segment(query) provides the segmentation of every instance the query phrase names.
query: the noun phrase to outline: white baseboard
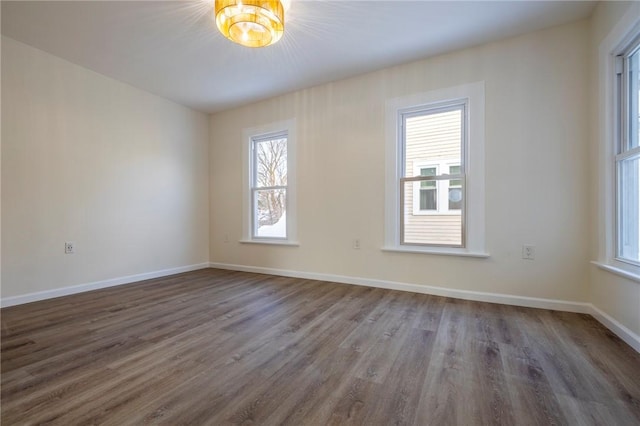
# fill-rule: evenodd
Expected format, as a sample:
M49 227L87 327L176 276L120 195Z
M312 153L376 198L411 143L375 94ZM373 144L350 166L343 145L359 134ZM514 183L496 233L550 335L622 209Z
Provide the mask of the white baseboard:
M388 289L412 292L468 300L570 312L590 314L606 327L637 351L640 352L640 337L611 316L590 303L520 296L455 289L365 278L270 268L210 262L167 269L94 282L0 299L0 307L6 307L58 297L160 277L207 268L214 268L324 281Z
M587 303L530 297L493 293L482 292L414 284L357 277L287 270L211 262L210 267L215 268L274 275L357 285L405 291L461 299L519 306L554 310L578 313L591 313L591 305Z
M126 284L149 279L162 277L179 273L208 268L209 262L191 265L132 275L77 285L16 296L4 298L0 299L0 307L6 307L38 301L58 297L99 289Z
M640 353L640 336L632 331L608 314L591 304L591 310L590 314L606 327L619 337L638 352Z
M364 278L351 277L338 275L315 273L240 265L210 262L210 267L214 268L266 274L316 280L358 285L405 291L468 300L544 309L589 314L601 323L637 351L640 352L640 337L613 318L590 303L511 295L454 289Z

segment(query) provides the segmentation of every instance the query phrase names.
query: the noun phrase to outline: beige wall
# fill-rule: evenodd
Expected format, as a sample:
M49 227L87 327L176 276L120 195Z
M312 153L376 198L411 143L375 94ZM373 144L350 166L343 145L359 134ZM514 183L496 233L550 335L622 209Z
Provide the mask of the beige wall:
M210 128L211 205L210 248L212 262L361 277L479 291L587 302L590 221L588 216L589 116L589 22L583 21L296 92L211 116ZM484 80L486 93L486 230L489 259L383 252L385 159L384 121L386 99ZM242 129L291 118L296 117L298 130L297 148L299 248L238 244L242 230ZM536 245L536 261L521 260L522 244ZM361 238L362 249L352 250L352 239Z
M194 264L208 262L208 116L131 87L10 39L2 37L2 298ZM64 255L64 241L73 241L76 245L76 254Z
M591 259L595 260L599 258L599 248L604 242L604 231L602 227L602 201L604 194L597 192L601 182L600 135L603 119L599 115L598 108L604 100L600 98L599 52L600 46L603 41L630 8L631 2L600 2L591 19L591 62L590 66L592 106L591 111L592 120L591 133L591 168L594 172L591 176L591 218L592 222ZM612 317L637 335L640 335L640 283L619 276L590 265L590 281L591 287L590 300L593 305ZM607 190L603 187L600 191Z

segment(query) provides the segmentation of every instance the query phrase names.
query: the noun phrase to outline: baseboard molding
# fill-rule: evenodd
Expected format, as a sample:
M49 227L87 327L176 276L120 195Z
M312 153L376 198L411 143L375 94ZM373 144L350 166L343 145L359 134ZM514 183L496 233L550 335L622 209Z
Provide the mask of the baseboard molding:
M578 313L585 313L591 315L633 348L640 353L640 336L629 329L605 312L590 303L540 298L472 291L364 278L318 273L241 265L211 262L161 270L50 290L9 297L0 299L0 307L7 307L94 290L110 287L202 269L210 267L221 269L257 273L357 285L419 293L468 300L544 309Z
M493 293L481 292L447 288L365 278L337 275L259 267L211 262L210 267L214 268L274 275L333 282L405 291L468 300L554 310L578 313L591 313L591 305L587 303L530 297Z
M510 295L454 289L405 283L327 274L305 272L259 267L211 262L210 267L214 268L274 275L366 286L405 291L476 301L561 311L577 313L589 314L614 333L638 352L640 352L640 337L612 317L590 303Z
M0 307L6 307L69 295L94 290L126 284L144 280L162 277L179 273L208 268L210 263L202 263L144 273L77 285L32 293L0 299Z
M605 312L593 305L591 305L591 310L590 314L601 323L638 352L640 353L640 336L632 331Z

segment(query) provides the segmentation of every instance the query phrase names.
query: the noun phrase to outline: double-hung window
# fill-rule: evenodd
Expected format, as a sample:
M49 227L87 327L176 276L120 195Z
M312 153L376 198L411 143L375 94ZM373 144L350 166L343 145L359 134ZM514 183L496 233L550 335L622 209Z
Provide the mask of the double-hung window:
M385 209L385 250L487 257L485 249L484 170L484 82L478 82L395 99L387 101L387 131Z
M616 69L617 109L618 107L615 165L616 185L616 259L633 265L640 266L640 107L640 39L636 39L617 59Z
M400 201L400 234L401 244L433 246L464 247L465 188L464 155L467 102L463 99L441 104L420 106L399 111L401 164L402 176L399 181Z
M243 243L252 243L298 245L296 238L296 196L295 163L295 140L296 132L294 119L243 130L243 156L245 161L243 165L244 185L243 210Z
M282 132L276 134L264 135L253 137L251 141L252 157L252 183L251 187L252 197L252 238L272 238L287 239L287 233L286 219L287 205L287 132Z

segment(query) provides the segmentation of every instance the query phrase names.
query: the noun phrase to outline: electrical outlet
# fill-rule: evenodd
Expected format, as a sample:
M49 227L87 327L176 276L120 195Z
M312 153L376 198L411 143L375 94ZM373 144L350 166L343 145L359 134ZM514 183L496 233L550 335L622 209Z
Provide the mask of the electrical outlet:
M353 249L360 249L361 247L360 240L358 239L354 239L353 242Z
M535 246L531 245L523 245L522 248L522 258L528 260L534 260L535 258Z
M73 254L75 246L73 242L65 242L64 245L65 250L65 254Z
M229 239L228 234L224 234L224 242L227 243L229 242Z

